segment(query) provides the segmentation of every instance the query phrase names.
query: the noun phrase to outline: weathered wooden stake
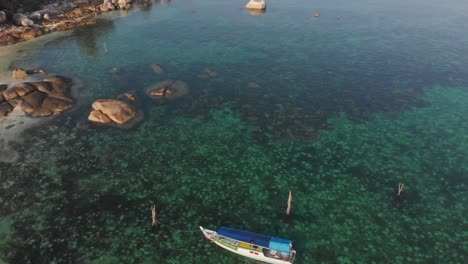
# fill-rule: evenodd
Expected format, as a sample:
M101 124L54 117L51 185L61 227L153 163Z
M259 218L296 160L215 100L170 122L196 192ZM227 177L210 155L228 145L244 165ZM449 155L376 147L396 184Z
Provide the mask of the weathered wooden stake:
M151 208L152 214L152 226L158 227L157 226L156 210L154 204Z
M104 45L104 49L106 55L108 52L107 46L107 42L105 40Z
M287 205L286 214L287 215L289 216L290 214L291 209L292 197L292 193L290 189Z
M399 197L404 187L404 183L398 183L398 191L397 196Z

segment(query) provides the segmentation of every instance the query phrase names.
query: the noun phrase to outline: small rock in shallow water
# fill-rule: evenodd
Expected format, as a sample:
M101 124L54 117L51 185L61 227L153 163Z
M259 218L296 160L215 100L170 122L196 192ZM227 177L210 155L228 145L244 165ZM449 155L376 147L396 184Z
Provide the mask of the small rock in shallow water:
M320 17L320 13L314 13L313 16L316 17Z
M161 100L166 100L164 99L170 100L177 99L185 96L189 93L189 89L187 83L179 80L175 81L169 80L165 80L149 87L145 91L147 95L154 99Z
M12 76L15 78L24 78L29 76L29 75L26 70L19 68L17 68L12 71Z
M264 9L266 8L266 4L264 0L251 0L246 4L245 8L250 9Z

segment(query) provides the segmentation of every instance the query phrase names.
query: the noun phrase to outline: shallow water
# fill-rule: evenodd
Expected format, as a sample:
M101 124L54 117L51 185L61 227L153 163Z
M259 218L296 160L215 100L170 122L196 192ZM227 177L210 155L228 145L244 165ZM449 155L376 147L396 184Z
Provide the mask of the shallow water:
M238 263L244 260L205 242L197 229L199 225L215 229L222 225L292 239L298 252L297 263L466 263L468 256L467 220L468 130L468 37L463 26L468 16L468 6L462 1L343 1L268 1L268 8L262 16L248 14L240 1L174 1L164 4L140 5L131 11L103 15L96 26L76 30L63 35L54 34L12 47L18 55L7 67L42 68L49 72L73 77L80 81L77 109L20 133L0 131L10 145L1 144L3 155L15 151L19 156L15 162L0 163L0 263L215 263ZM145 113L144 123L131 130L79 125L87 118L91 102L99 98L112 98L127 90L137 91ZM185 80L191 93L185 98L161 106L145 97L143 89L164 79ZM151 227L150 205L156 205L160 224L158 230ZM293 192L292 217L284 217L285 204L289 190ZM395 198L398 181L406 183L400 200ZM164 74L154 73L149 64L160 64Z

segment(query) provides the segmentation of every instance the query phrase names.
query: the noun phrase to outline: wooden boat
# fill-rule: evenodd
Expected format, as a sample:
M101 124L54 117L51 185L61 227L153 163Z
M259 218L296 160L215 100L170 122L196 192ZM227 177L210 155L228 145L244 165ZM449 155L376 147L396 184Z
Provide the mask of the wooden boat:
M256 260L268 263L279 264L293 263L296 253L292 247L292 241L280 238L273 237L225 227L221 227L216 231L205 229L200 226L200 228L206 239L227 250L240 255Z

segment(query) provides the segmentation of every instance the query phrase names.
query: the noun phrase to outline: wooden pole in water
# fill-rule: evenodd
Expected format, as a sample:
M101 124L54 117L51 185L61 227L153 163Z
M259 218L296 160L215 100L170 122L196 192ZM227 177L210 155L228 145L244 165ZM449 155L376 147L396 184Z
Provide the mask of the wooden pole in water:
M107 45L107 41L105 41L104 44L104 49L106 55L108 52Z
M157 225L156 210L154 204L151 208L152 214L152 226L156 227L157 229Z
M292 193L290 189L287 205L286 214L287 215L289 216L290 214L291 209L292 197Z
M397 196L399 197L404 187L404 183L398 183L398 191Z

